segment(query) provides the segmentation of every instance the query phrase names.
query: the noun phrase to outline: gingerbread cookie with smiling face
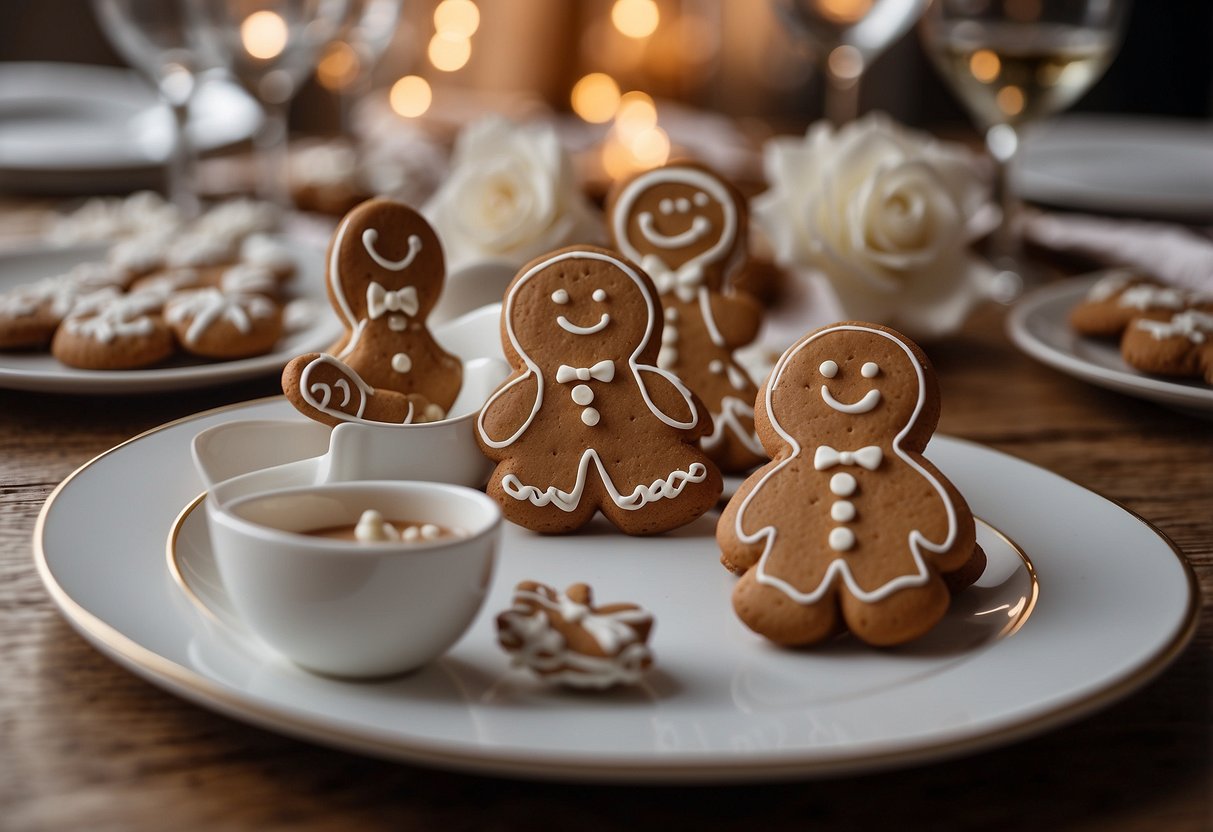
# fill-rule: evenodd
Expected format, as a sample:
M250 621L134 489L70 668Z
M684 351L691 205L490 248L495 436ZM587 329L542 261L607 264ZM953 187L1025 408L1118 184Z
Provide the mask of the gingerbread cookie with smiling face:
M784 353L765 384L757 402L757 430L772 460L745 481L722 515L716 531L724 565L742 576L733 593L734 610L747 626L775 642L787 645L812 644L844 630L873 645L895 645L923 635L944 616L951 596L981 575L985 557L976 543L974 518L956 489L922 454L939 418L939 390L929 363L917 346L893 330L870 323L835 323L806 335Z
M330 350L372 388L394 391L407 396L420 395L446 413L454 401L462 384L462 366L459 359L443 350L426 327L426 319L441 294L445 274L444 255L434 231L420 214L400 202L384 199L366 201L344 217L329 246L327 285L330 301L347 328L345 336Z
M598 510L626 534L653 534L686 524L714 506L723 488L719 471L696 443L712 426L703 404L676 376L654 365L661 343L662 319L653 284L645 274L610 250L584 246L564 249L544 256L523 267L507 289L502 314L503 345L514 372L488 400L477 419L477 436L483 452L498 463L487 488L511 522L545 533L564 533L584 526Z
M730 285L729 278L745 260L748 222L744 198L718 174L697 163L681 162L643 172L620 184L608 201L609 226L615 247L646 270L659 289L665 323L657 365L676 374L706 403L714 421L714 431L702 440L702 447L726 471L745 471L767 459L754 432L752 403L758 389L732 353L755 339L762 320L762 306L756 299Z

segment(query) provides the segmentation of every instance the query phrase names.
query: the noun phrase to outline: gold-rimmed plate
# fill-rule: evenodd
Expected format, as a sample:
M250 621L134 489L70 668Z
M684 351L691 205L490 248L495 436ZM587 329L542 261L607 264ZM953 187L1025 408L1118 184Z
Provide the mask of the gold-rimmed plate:
M165 543L177 523L174 551L192 590L209 609L223 589L198 552L205 527L199 512L182 512L202 491L189 463L189 443L196 431L232 419L290 417L283 400L267 400L197 415L152 431L96 459L68 479L48 501L38 524L35 545L42 577L69 621L99 649L158 685L232 716L318 742L431 765L504 774L581 780L710 782L811 776L891 767L983 749L1075 718L1135 689L1161 670L1189 639L1195 618L1195 585L1187 565L1165 538L1138 517L1073 483L1006 455L949 437L936 437L928 452L987 522L982 545L1007 548L969 601L967 636L879 651L842 642L818 651L775 650L736 623L727 601L733 579L716 563L710 517L666 537L637 541L597 528L575 538L542 538L511 528L490 596L478 621L445 658L410 676L367 685L320 678L297 669L248 638L234 620L202 615L165 569ZM589 696L544 688L510 665L493 641L492 616L507 603L511 584L524 577L562 585L581 580L594 584L602 600L634 600L655 612L657 665L641 688ZM1029 554L1041 578L1034 606L1035 582L1010 540Z

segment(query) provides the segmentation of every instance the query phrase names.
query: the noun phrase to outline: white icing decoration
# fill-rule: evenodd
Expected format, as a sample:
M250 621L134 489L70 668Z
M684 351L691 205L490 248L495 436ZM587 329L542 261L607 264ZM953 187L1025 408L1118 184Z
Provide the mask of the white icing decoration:
M345 234L351 221L352 215L347 215L340 224L334 236L330 251L330 257L327 277L332 297L336 298L341 313L350 327L355 328L361 323L355 316L348 302L340 279L339 256ZM361 333L357 328L351 339L351 345ZM348 354L352 346L348 343L346 348L342 351L342 355Z
M246 334L252 330L252 319L272 317L276 310L276 305L261 295L226 295L213 287L179 294L169 300L165 307L165 319L174 325L190 320L184 339L188 344L195 344L211 326L221 321L229 322L240 332Z
M234 246L232 238L226 234L199 229L177 238L167 252L165 262L170 267L213 266L231 262L234 258Z
M579 384L571 391L571 397L574 402L581 406L587 406L593 402L594 398L594 392L590 387L584 384Z
M581 419L584 424L592 427L597 425L600 420L600 414L595 408L587 407L581 412Z
M12 317L25 317L33 314L45 305L49 305L48 311L57 320L74 313L81 298L103 289L115 290L123 280L125 274L105 264L86 263L81 264L65 274L42 279L32 284L21 285L0 296L0 313Z
M1097 281L1090 289L1087 294L1087 299L1093 302L1101 302L1109 299L1136 279L1136 274L1130 271L1120 270L1108 274Z
M705 192L696 192L693 197L693 203L699 207L705 207L709 204L710 198Z
M604 289L599 288L594 290L591 296L594 301L599 302L603 302L607 300L607 294Z
M664 346L660 349L657 361L658 367L668 371L678 360L678 353L677 349L668 346Z
M543 404L544 375L518 341L514 326L514 306L518 293L535 275L554 264L571 259L597 260L614 266L631 280L643 297L647 314L645 332L627 360L627 366L651 414L671 428L682 430L694 428L699 422L699 414L691 393L677 377L658 367L638 363L638 358L652 338L658 308L648 290L646 281L625 261L607 253L574 250L562 252L540 262L518 278L505 298L502 317L510 344L527 368L526 372L497 390L487 401L477 417L477 429L483 442L491 448L504 448L512 444L530 427ZM513 474L506 475L500 482L504 491L519 500L528 500L538 506L554 504L566 512L574 510L581 499L590 462L594 463L605 488L616 505L625 510L639 509L651 501L676 498L689 482L700 482L707 478L707 468L701 463L694 463L685 471L677 470L649 485L640 484L628 495L622 495L613 483L595 449L587 447L579 460L576 483L571 491L563 491L554 485L543 489L523 483ZM503 441L492 438L486 432L484 418L494 401L515 385L533 376L536 386L536 396L530 412L520 427ZM641 371L657 373L672 385L687 405L690 415L689 421L681 421L671 418L657 407L640 377Z
M681 197L676 200L675 204L677 209L681 213L685 213L689 211L691 207L690 201L686 197Z
M416 286L405 286L395 291L387 290L377 282L371 281L367 288L367 298L368 316L372 321L387 313L402 313L408 316L415 316L419 309L419 301Z
M857 482L854 476L848 473L837 473L831 476L829 483L829 489L832 494L842 497L848 497L854 494L857 488Z
M712 343L721 348L726 348L726 344L712 314L709 291L701 286L698 291L699 304L702 318Z
M669 307L664 310L664 319L668 322L677 322L679 319L679 310L674 307Z
M570 300L568 292L563 289L556 289L551 296L551 300L555 303L561 305L566 305Z
M832 550L841 552L851 550L855 543L855 534L851 529L844 527L836 527L831 530L828 536L828 544Z
M603 313L596 324L588 326L581 326L571 323L568 319L563 316L557 316L557 322L560 327L571 334L580 335L588 335L595 334L602 331L610 323L610 317L608 313Z
M250 263L241 263L225 270L220 279L220 288L223 292L232 293L273 293L277 291L278 283L273 271L268 266Z
M367 543L395 541L400 539L400 534L396 528L386 521L378 511L368 509L362 513L354 529L354 536L357 542Z
M875 377L880 371L879 365L874 362L867 362L862 365L861 374L865 378L871 379Z
M709 362L708 367L710 373L717 374L722 374L725 370L725 364L719 359L714 359Z
M659 209L662 214L667 215L671 214L674 209L673 199L665 198L659 201Z
M734 531L740 541L749 544L763 542L764 547L756 568L759 582L779 589L797 603L810 604L821 599L835 580L841 577L851 594L864 603L880 600L906 587L923 585L929 580L930 574L922 557L921 549L937 553L947 551L954 543L959 530L955 508L947 492L937 478L902 450L901 444L913 428L925 404L925 381L922 368L908 346L885 331L854 325L839 325L815 333L786 351L772 370L765 392L765 404L772 428L793 449L788 457L770 468L743 500L735 518ZM931 542L916 528L906 538L916 566L915 574L898 576L872 591L865 591L858 584L845 560L837 559L831 562L818 586L809 592L802 592L780 578L766 573L765 565L778 532L775 526L765 526L750 535L744 531L744 519L753 496L761 491L772 477L799 457L803 447L784 429L772 408L772 392L778 385L788 364L797 353L822 336L841 331L856 331L874 334L892 341L902 350L916 374L918 394L915 406L905 426L897 433L892 442L893 453L931 483L944 505L948 520L948 531L942 543ZM830 483L836 478L849 475L835 473Z
M850 522L856 517L856 510L854 504L847 500L838 500L832 504L830 513L831 519L837 522Z
M1149 285L1138 285L1126 289L1117 300L1118 307L1142 310L1154 308L1175 309L1181 309L1186 306L1188 301L1184 292L1174 288Z
M405 353L396 353L391 360L391 366L394 371L401 374L408 373L412 367L412 362L410 357Z
M368 400L375 394L375 390L350 368L338 359L328 354L321 354L306 365L300 376L300 394L305 402L318 410L345 421L357 421L361 419ZM337 367L342 374L353 381L361 393L361 399L356 413L351 414L328 407L333 394L332 387L322 382L311 383L313 369L322 363ZM345 396L341 406L348 404L350 393L348 382L343 378L335 382L335 386L342 387ZM410 424L413 419L413 410L411 402L402 424ZM317 394L321 396L320 400L315 399Z
M824 444L817 447L814 456L814 468L819 471L826 470L837 465L856 465L874 471L881 463L883 459L883 450L877 445L866 446L854 451L838 451L830 446Z
M241 247L240 256L241 260L251 264L267 267L275 271L287 271L295 269L295 259L289 246L269 236L262 234L255 234L245 239Z
M348 405L352 397L352 391L349 383L347 379L342 378L335 382L334 386L341 390L343 394L342 400L339 406L344 407Z
M590 462L594 463L603 484L615 505L624 510L635 510L658 500L676 498L688 483L702 482L707 476L707 467L699 462L692 463L686 471L676 470L648 485L640 484L628 495L620 494L606 470L597 451L591 448L584 451L579 461L576 479L571 490L565 491L554 485L543 489L523 483L513 474L506 475L501 482L503 490L513 498L541 507L551 504L566 512L572 512L577 508L584 491Z
M158 298L135 294L117 297L104 303L95 314L68 318L63 325L69 332L91 338L99 342L108 344L120 337L135 337L149 335L154 331L154 323L146 314L159 308L161 304Z
M838 402L824 383L821 387L821 395L826 404L833 409L844 414L853 415L865 413L874 409L879 403L881 399L881 391L874 389L870 390L856 402L848 404Z
M390 314L387 320L389 330L395 332L401 332L406 330L408 326L408 321L405 316L397 314Z
M613 235L620 250L627 258L640 264L655 282L661 295L676 290L682 300L689 302L702 281L703 266L717 261L734 247L739 232L736 208L726 186L714 177L698 169L679 167L656 168L638 176L628 184L616 202L611 218ZM642 254L629 237L628 220L636 200L652 185L666 182L688 184L714 199L722 206L723 224L716 242L706 251L692 258L673 272L659 256ZM737 246L733 258L741 257L741 249ZM643 215L637 219L644 226ZM730 263L725 265L727 271L732 267ZM642 226L642 235L648 237Z
M836 362L828 360L821 363L819 367L819 373L826 378L835 378L839 368Z
M731 433L749 450L756 455L765 457L766 453L754 432L743 427L740 418L744 417L753 422L754 408L742 400L731 396L726 396L721 400L721 413L712 413L713 421L713 432L702 439L700 444L703 449L710 451L722 442L726 431Z
M378 230L373 228L366 228L362 235L362 242L365 249L374 262L383 269L395 272L403 271L409 267L423 248L422 239L417 235L409 235L407 242L408 250L404 257L398 260L391 260L383 256L377 251L376 246L378 239Z
M446 418L446 412L441 406L434 403L426 404L423 414L428 421L438 421Z
M1136 328L1149 332L1156 341L1171 337L1182 336L1196 344L1204 343L1207 339L1207 333L1213 333L1213 315L1193 310L1189 310L1175 315L1168 321L1159 321L1144 319L1136 321Z
M678 330L676 326L669 325L664 328L662 333L661 340L662 344L669 345L673 345L677 343L678 339Z
M500 615L505 628L520 643L513 655L513 663L545 674L546 679L578 687L604 688L619 683L634 683L640 680L644 666L652 661L651 650L639 640L635 627L649 623L653 617L637 607L608 613L599 613L573 601L562 593L556 593L555 601L538 592L516 591L512 608ZM578 624L595 640L606 656L591 656L569 650L563 636L553 627L542 609L533 611L523 604L524 600L558 613L566 620Z
M645 211L638 214L638 224L640 232L646 241L659 248L672 249L681 248L696 242L704 237L713 230L712 222L705 216L696 216L692 221L691 226L684 231L674 235L664 235L655 227L653 213Z
M749 386L750 381L744 370L733 364L728 364L726 368L729 380L734 389L743 390Z
M563 364L558 367L556 374L556 381L562 384L577 381L588 381L593 380L608 383L614 380L615 374L615 363L609 359L600 361L587 368L579 368Z

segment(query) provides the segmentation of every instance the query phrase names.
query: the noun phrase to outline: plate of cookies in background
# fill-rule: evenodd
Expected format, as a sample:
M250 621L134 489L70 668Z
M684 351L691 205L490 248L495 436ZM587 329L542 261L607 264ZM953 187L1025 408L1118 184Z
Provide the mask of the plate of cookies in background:
M1020 349L1049 366L1098 386L1203 415L1213 414L1213 294L1204 295L1168 285L1130 270L1112 270L1051 285L1028 294L1010 313L1007 324L1010 337Z
M217 205L190 222L182 222L172 207L149 195L111 202L96 201L59 220L48 236L49 246L0 255L0 387L74 393L127 393L178 389L233 381L278 371L296 353L327 347L339 335L339 326L323 312L327 304L323 282L323 251L280 235L278 210L260 202L234 201Z

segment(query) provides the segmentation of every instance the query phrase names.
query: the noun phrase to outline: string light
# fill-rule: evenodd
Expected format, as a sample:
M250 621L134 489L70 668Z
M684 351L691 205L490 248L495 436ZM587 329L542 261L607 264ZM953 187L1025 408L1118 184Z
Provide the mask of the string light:
M656 30L660 22L660 12L655 0L616 0L611 11L611 20L616 29L625 36L636 39L648 38Z
M572 109L584 120L591 123L604 123L611 120L619 109L621 98L619 87L613 78L603 73L590 73L579 80L573 87L570 98Z
M326 48L324 56L317 65L317 81L328 90L340 90L345 88L359 76L360 62L356 51L348 44L342 41L335 41Z
M403 117L414 118L424 114L430 107L432 100L432 91L430 85L425 79L415 75L409 75L401 78L394 83L389 94L389 103L394 112Z
M445 72L454 72L464 67L470 58L471 52L471 44L468 38L457 34L439 31L430 40L427 52L428 58L434 67Z
M1001 61L993 51L986 49L982 49L974 52L971 56L969 62L969 69L974 78L984 83L992 82L998 77L1001 71Z
M288 38L288 28L282 17L273 11L261 10L250 15L241 23L240 34L242 43L246 51L254 58L267 60L277 57L285 49Z
M655 105L651 97L642 91L630 91L621 97L616 118L615 129L625 141L629 141L637 135L647 130L655 128L657 124L657 113Z
M466 38L470 38L477 30L480 22L480 13L478 8L472 0L443 0L435 9L433 17L436 31L461 35Z
M434 10L435 33L428 44L427 55L431 64L440 71L453 72L463 68L470 60L472 48L470 37L478 30L480 22L480 12L473 0L443 0Z

